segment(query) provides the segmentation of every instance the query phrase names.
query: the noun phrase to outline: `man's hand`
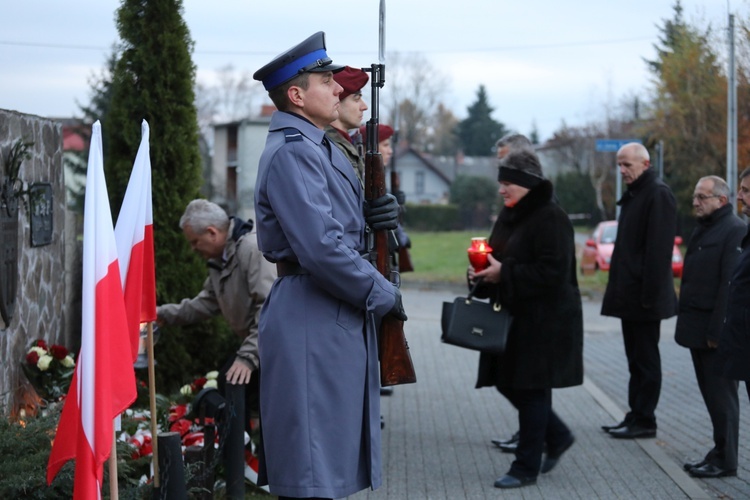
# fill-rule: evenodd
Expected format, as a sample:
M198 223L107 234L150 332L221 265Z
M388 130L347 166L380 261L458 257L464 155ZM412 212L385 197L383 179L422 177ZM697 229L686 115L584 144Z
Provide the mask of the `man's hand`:
M374 230L393 230L398 226L399 208L398 202L394 196L390 194L386 194L381 197L365 202L364 208L364 212L366 223Z
M398 190L392 193L396 198L397 201L399 205L404 205L406 200L406 196L404 191L400 190Z
M392 308L388 314L390 314L402 321L408 320L403 307L401 291L397 288L395 288L396 294L396 300Z
M249 364L244 360L242 358L236 357L232 365L226 374L226 379L229 384L245 384L249 383L251 377L252 371Z

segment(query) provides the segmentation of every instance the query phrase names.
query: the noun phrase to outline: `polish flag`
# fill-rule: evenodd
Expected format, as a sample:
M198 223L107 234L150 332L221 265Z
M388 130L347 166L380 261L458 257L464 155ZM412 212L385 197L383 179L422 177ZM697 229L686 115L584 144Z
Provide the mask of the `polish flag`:
M122 353L130 351L125 308L112 221L103 168L101 126L98 120L93 124L87 172L83 239L82 328L81 348L72 381L65 402L48 463L47 480L49 485L64 463L75 458L74 500L89 500L101 498L103 465L111 453L113 445L113 419L130 406L136 399L135 377L132 360Z
M151 167L149 151L149 125L144 119L142 125L142 140L134 164L115 228L115 236L120 267L121 281L124 292L133 362L136 361L139 349L140 323L156 320L156 302L153 227L151 179Z

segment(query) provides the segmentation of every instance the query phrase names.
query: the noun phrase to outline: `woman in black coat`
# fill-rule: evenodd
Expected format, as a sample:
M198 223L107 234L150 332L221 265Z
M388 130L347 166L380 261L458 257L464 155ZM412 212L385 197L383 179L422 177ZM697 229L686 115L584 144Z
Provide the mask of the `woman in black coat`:
M493 250L489 268L477 273L469 269L470 283L482 278L477 295L500 303L512 313L513 321L505 353L501 355L481 353L477 387L496 387L519 411L520 437L515 459L508 473L494 483L497 488L513 488L535 483L539 472L549 472L556 464L560 457L574 442L573 434L552 409L552 388L581 385L583 377L583 341L582 308L576 275L574 231L567 215L554 200L552 184L544 178L536 155L528 150L509 154L501 164L498 178L504 205L493 228L489 243ZM541 458L546 445L547 454L543 463Z

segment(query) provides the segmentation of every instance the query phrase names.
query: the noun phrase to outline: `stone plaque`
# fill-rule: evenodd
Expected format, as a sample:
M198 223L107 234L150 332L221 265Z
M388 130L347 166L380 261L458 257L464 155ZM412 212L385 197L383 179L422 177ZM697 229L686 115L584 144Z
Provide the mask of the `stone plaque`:
M35 247L47 245L52 242L53 224L53 196L51 183L34 183L29 188L30 229L31 235L31 246Z

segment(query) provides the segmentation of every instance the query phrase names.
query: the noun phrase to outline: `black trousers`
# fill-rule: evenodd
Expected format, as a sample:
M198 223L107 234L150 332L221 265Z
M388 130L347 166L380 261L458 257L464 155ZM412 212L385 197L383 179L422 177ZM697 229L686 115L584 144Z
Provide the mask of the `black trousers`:
M736 470L738 461L739 404L738 387L739 382L721 377L716 366L718 356L716 349L690 349L692 359L698 384L712 422L714 446L705 457L706 461L726 470Z
M662 381L661 360L658 346L660 335L660 321L637 322L621 319L625 351L627 359L630 376L628 388L628 401L630 409L624 420L629 424L651 429L656 429L656 423L655 410L658 403Z
M511 402L518 411L519 427L519 443L509 473L516 477L537 477L541 465L545 443L549 449L559 448L570 439L571 432L562 420L552 411L552 389L533 389L523 390L498 387L499 391Z

